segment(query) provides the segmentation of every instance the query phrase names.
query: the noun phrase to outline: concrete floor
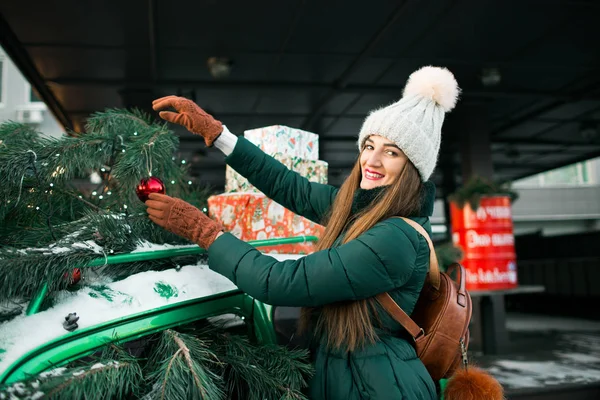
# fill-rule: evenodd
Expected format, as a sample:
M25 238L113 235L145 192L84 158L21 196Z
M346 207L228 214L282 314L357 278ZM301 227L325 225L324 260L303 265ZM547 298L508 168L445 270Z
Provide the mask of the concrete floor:
M555 317L538 315L509 313L507 319L510 343L509 348L505 354L490 356L475 353L471 355L474 363L483 367L492 373L504 386L509 392L514 390L556 388L567 385L600 385L600 322L573 318Z

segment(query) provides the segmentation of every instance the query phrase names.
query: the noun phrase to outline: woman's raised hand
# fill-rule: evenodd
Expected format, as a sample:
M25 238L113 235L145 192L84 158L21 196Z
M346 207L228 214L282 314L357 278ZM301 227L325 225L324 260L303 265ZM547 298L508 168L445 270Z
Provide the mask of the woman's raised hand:
M222 123L206 112L191 100L181 97L171 95L154 100L152 106L155 111L159 111L159 115L164 120L184 126L189 131L195 134L201 135L204 139L207 146L211 147L215 141L223 131ZM168 108L173 108L177 112L167 111L160 111Z

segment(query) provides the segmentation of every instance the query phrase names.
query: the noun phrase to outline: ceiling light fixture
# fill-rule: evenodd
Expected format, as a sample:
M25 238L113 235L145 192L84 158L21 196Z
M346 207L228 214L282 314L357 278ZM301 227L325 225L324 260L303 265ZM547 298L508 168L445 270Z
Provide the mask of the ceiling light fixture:
M481 75L481 81L484 86L489 87L498 85L501 81L501 74L498 68L492 67L488 68L483 68Z
M210 73L215 79L222 79L227 77L230 75L233 62L229 58L223 57L209 57L207 61L207 66Z

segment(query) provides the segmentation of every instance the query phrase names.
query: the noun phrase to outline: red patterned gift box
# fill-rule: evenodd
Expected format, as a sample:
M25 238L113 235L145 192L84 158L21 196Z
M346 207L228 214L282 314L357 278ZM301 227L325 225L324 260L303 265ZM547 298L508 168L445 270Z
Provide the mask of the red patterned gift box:
M301 236L321 236L324 227L297 215L260 193L228 193L209 197L208 202L209 215L222 223L227 231L244 241ZM262 252L282 254L308 254L314 252L316 243L312 242L263 247L259 248Z

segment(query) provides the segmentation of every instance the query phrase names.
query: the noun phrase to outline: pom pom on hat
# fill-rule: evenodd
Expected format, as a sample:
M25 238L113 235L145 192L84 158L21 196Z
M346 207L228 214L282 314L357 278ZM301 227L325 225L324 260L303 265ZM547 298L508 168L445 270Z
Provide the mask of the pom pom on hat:
M441 141L442 126L446 113L455 107L460 91L458 85L452 73L444 67L425 66L411 74L405 86L403 97L389 106L372 111L362 124L358 139L358 149L362 151L364 142L369 135L378 135L395 143L418 170L422 180L425 181L429 179L436 165Z
M430 99L434 101L443 108L445 112L452 110L456 104L460 91L457 83L452 73L445 68L429 66L425 66L411 74L405 87L403 96L418 96Z

